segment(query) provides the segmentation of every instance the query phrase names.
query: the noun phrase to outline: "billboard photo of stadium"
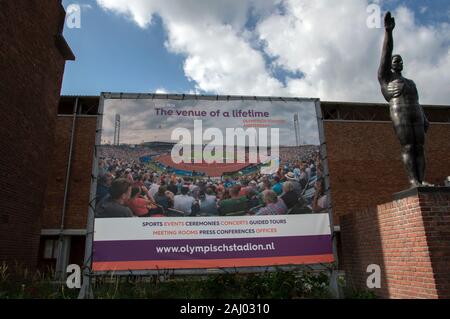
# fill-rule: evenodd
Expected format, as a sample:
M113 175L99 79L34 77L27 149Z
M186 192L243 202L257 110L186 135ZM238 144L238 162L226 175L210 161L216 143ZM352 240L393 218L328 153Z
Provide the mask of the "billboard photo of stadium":
M190 98L176 99L148 98L105 98L103 102L103 118L101 128L101 143L97 147L97 180L93 269L99 271L133 269L143 270L158 269L243 267L328 262L333 261L329 214L329 198L325 191L325 175L320 153L320 142L315 99L208 99Z

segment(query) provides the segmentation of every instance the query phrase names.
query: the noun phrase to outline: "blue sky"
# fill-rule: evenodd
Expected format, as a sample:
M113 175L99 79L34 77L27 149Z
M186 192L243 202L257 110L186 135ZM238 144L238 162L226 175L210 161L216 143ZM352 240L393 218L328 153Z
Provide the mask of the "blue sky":
M384 7L387 10L392 10L401 5L406 6L415 12L419 21L424 24L449 21L449 15L450 5L449 1L445 0L391 0L385 2Z
M81 29L65 27L64 34L76 56L76 61L67 63L64 77L62 93L70 95L97 95L101 92L153 92L160 88L166 88L172 91L185 92L195 88L185 77L183 71L183 55L168 53L164 46L166 38L160 19L156 18L154 24L149 29L142 29L132 22L100 9L93 0L79 3L92 4L92 9L82 8ZM63 1L65 7L73 1Z
M362 45L353 46L348 42L348 30L353 30L355 21L364 22L367 14L364 10L369 2L365 0L341 1L322 0L327 6L317 5L315 1L298 0L222 1L211 0L185 1L116 0L80 1L63 0L63 6L75 3L82 5L81 29L65 28L64 34L78 60L67 63L63 83L62 94L98 95L102 91L147 93L161 90L171 93L189 93L300 96L317 97L330 100L382 101L372 77L377 67L382 30L359 29L354 39L361 39ZM425 88L424 99L429 103L450 103L450 95L436 98L436 93L448 86L448 76L438 70L448 66L450 38L447 34L450 10L450 2L442 0L414 1L386 0L380 2L384 11L388 9L399 13L398 23L403 21L397 33L403 37L395 42L406 57L406 68L411 65L411 75L420 88ZM364 67L367 58L367 74L360 74L352 66ZM441 76L441 89L429 81ZM345 51L351 49L353 62L347 61ZM335 20L338 27L327 29L325 25ZM189 2L197 4L204 1L202 8L187 6ZM354 89L347 89L348 79L354 80ZM307 33L303 32L311 23L314 28ZM296 7L306 4L304 13ZM207 32L212 30L218 34L216 38ZM434 48L430 53L426 48ZM306 19L312 19L309 25ZM344 5L346 12L341 12Z

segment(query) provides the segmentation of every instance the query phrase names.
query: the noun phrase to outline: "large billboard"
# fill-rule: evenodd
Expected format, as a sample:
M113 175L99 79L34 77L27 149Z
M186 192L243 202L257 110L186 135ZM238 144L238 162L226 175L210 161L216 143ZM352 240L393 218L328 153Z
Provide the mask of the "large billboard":
M334 262L331 228L330 199L326 189L327 182L326 165L323 159L325 150L318 113L320 106L317 99L204 96L184 96L103 94L101 102L102 113L96 155L95 218L93 222L92 267L94 272L139 270L148 271L168 269L189 270L293 265L327 263Z

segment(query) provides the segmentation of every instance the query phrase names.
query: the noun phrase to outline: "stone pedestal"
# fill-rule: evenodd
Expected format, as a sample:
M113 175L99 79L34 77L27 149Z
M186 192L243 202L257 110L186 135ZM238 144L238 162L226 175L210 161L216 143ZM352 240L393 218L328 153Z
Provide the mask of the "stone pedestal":
M450 298L450 188L420 187L398 193L394 195L395 200L371 209L354 212L341 218L341 231L343 254L342 267L345 271L347 280L351 286L360 289L367 289L366 280L370 273L366 272L368 265L375 264L379 265L381 269L381 288L370 289L383 298Z

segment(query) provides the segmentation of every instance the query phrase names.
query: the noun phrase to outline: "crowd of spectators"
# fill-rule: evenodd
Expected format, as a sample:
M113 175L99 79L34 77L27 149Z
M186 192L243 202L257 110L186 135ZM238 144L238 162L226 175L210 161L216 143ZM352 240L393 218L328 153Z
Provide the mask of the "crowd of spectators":
M141 162L139 158L154 151L147 149L109 146L100 150L99 171L97 187L96 218L129 217L200 216L231 216L301 214L324 212L329 204L324 190L323 173L318 147L298 148L280 148L280 166L277 172L271 175L263 175L258 172L247 175L217 178L203 177L180 177L166 171L156 171L145 163Z

